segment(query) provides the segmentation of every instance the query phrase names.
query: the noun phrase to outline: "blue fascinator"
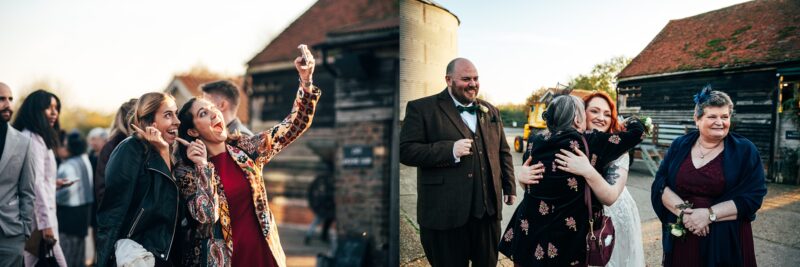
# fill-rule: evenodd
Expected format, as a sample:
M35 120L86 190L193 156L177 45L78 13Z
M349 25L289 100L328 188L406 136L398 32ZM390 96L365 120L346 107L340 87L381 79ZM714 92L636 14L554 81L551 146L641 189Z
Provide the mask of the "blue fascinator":
M694 95L694 99L695 104L700 105L700 104L705 102L709 99L712 88L710 84L707 84L706 86L702 88L700 92L698 94Z

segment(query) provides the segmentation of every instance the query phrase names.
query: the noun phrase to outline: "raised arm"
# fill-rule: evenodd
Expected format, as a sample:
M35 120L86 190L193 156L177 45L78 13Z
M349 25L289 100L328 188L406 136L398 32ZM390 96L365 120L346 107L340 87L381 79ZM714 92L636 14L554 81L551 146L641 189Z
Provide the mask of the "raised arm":
M300 84L292 109L285 119L281 122L269 129L251 137L242 137L234 144L250 155L256 155L259 163L266 163L283 149L293 142L311 126L317 103L321 93L320 89L313 85L312 77L314 69L315 63L313 56L304 44L300 46L302 56L295 59L294 63L299 75L299 80Z

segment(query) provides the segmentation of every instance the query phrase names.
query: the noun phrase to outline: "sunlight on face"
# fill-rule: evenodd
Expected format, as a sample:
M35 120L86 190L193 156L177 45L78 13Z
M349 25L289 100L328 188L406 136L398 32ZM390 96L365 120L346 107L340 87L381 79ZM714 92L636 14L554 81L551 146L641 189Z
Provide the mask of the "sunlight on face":
M198 135L199 138L205 142L212 143L217 143L224 142L227 138L227 131L221 111L212 103L210 101L203 99L199 99L194 102L190 110L193 115L194 130L197 133L190 135Z
M167 143L172 144L175 140L177 136L177 130L180 124L180 122L176 115L177 109L175 101L171 98L167 98L162 103L157 111L155 115L153 124L149 126L154 127L161 132L162 136Z
M610 128L612 117L611 113L610 106L606 100L600 97L593 97L588 103L586 111L587 125L586 130L597 130L603 132L607 132Z
M704 108L704 115L700 118L695 118L695 122L701 135L702 136L711 139L721 139L727 136L730 126L730 122L731 116L729 106L723 106L721 107L708 107Z

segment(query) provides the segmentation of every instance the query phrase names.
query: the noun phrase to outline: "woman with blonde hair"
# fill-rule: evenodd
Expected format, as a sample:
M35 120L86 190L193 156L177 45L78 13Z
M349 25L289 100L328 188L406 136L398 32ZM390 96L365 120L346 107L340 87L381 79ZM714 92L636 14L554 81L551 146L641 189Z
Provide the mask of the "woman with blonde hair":
M177 240L176 231L182 211L179 205L178 188L175 179L171 174L172 166L170 145L175 141L180 123L176 115L177 109L173 96L163 93L146 93L139 98L133 111L132 126L136 133L122 141L110 156L105 173L106 195L115 197L103 197L98 209L98 232L97 243L98 266L115 266L112 257L116 259L116 265L122 265L141 260L154 266L171 266L177 249L173 249Z

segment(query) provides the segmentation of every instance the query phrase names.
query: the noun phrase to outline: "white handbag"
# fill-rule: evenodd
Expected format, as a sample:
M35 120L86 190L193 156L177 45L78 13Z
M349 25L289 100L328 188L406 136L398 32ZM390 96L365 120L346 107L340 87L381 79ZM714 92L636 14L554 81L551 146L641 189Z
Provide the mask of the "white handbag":
M121 239L115 242L115 254L117 267L151 267L155 266L155 259L154 255L143 248L140 244L133 240L129 239Z

